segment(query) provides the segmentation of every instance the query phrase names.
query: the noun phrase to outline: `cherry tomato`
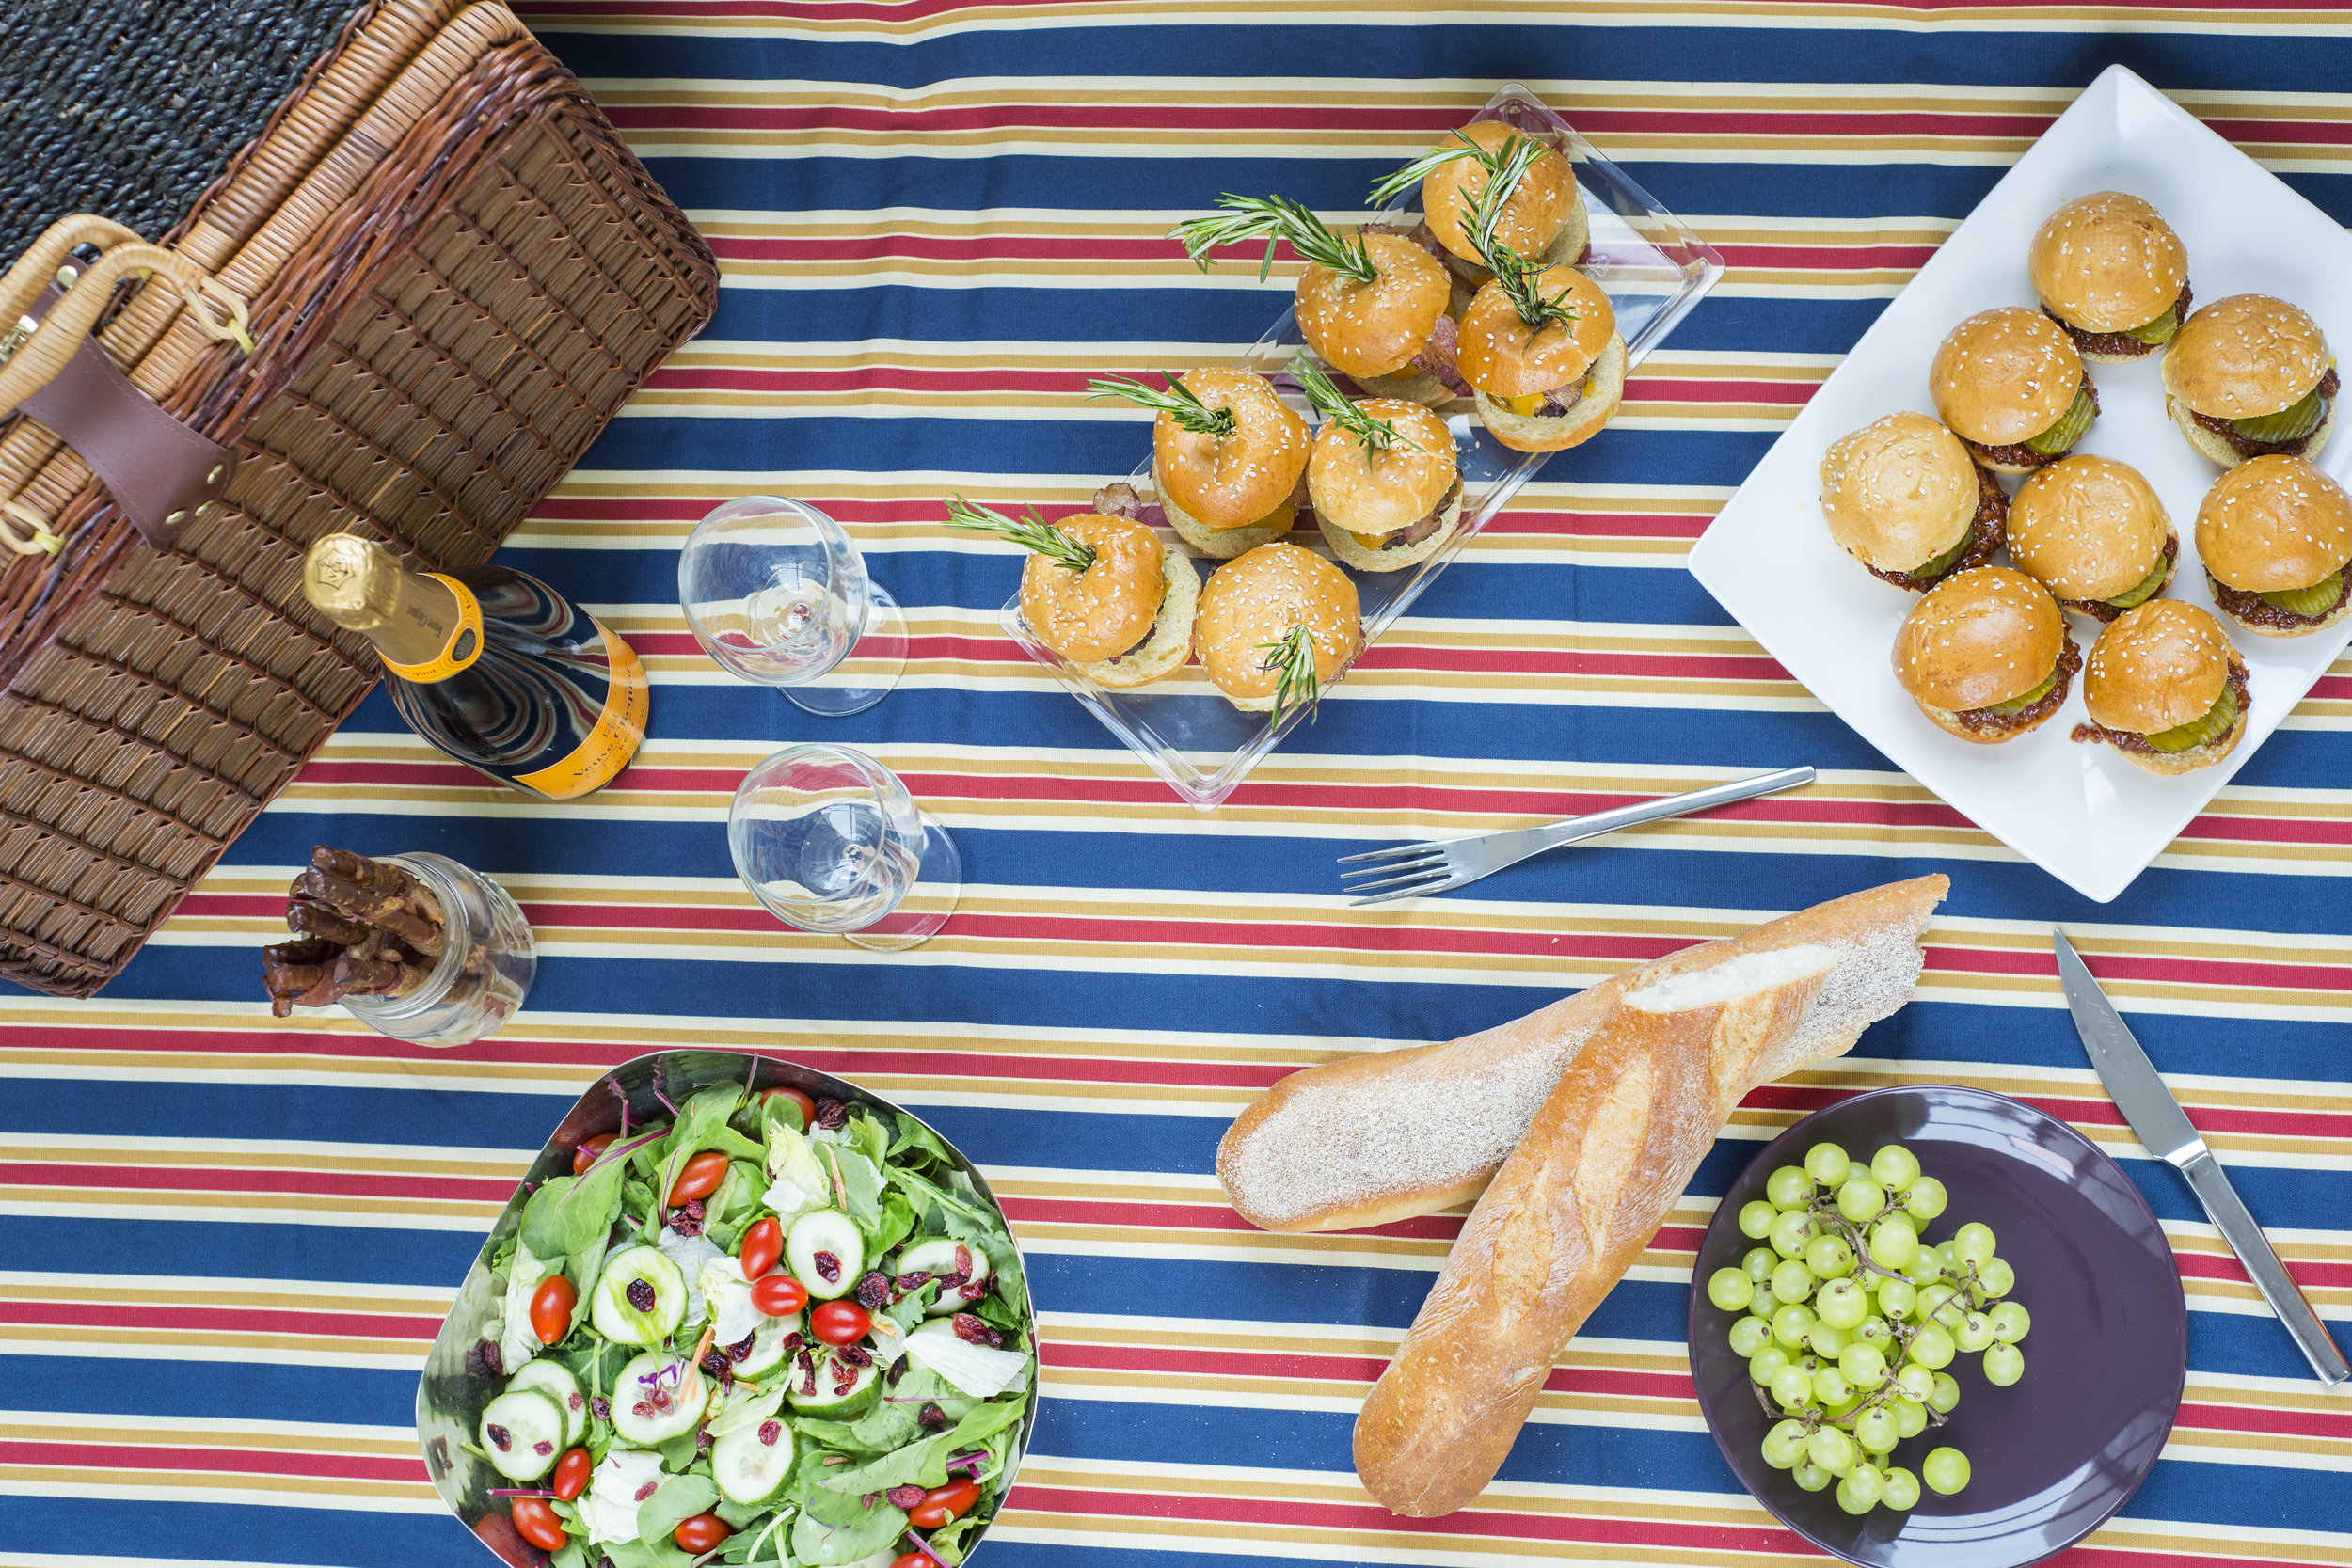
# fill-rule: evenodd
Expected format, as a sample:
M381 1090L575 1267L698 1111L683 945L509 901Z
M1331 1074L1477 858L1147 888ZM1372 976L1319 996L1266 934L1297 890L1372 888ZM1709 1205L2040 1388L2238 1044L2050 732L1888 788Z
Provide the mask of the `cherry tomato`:
M593 1463L591 1453L585 1447L576 1447L566 1450L559 1459L552 1474L550 1488L559 1498L569 1501L577 1498L586 1490L591 1479Z
M792 1101L800 1108L803 1129L813 1120L816 1113L816 1105L812 1097L802 1091L790 1088L775 1088L762 1092L761 1101L779 1097L783 1097Z
M977 1482L965 1480L930 1490L923 1501L909 1511L910 1524L925 1528L943 1528L970 1510L979 1499L980 1490Z
M583 1173L602 1150L612 1143L615 1135L612 1133L601 1133L586 1139L574 1149L573 1171L575 1175Z
M707 1150L694 1155L688 1160L674 1181L669 1194L670 1207L680 1207L691 1199L707 1197L718 1189L726 1175L729 1157L719 1150Z
M784 1231L780 1221L771 1215L761 1219L748 1228L744 1234L739 1253L740 1266L745 1279L756 1281L774 1269L781 1256L784 1243Z
M810 1313L810 1331L818 1339L833 1345L848 1345L864 1338L871 1331L872 1322L867 1310L853 1302L837 1300L820 1304Z
M533 1332L545 1344L552 1346L564 1339L569 1331L577 1298L576 1288L567 1276L560 1273L548 1275L535 1290L530 1303L530 1318Z
M900 1556L893 1560L890 1568L931 1568L932 1560L922 1552L911 1552Z
M770 1273L753 1282L751 1294L754 1305L762 1312L772 1317L788 1317L798 1312L806 1303L808 1293L800 1281L784 1273Z
M674 1530L674 1541L680 1549L698 1554L718 1547L732 1532L715 1513L706 1513L685 1519Z
M550 1552L561 1550L567 1543L568 1537L562 1521L545 1499L529 1497L512 1498L511 1515L517 1533L532 1544Z

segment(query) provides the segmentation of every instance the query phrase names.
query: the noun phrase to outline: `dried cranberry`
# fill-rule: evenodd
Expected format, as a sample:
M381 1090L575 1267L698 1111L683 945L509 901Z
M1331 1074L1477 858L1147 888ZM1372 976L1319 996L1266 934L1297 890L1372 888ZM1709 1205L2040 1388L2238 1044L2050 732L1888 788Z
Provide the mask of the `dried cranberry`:
M747 1359L752 1351L756 1335L755 1333L746 1335L742 1339L725 1348L727 1357L732 1362L739 1362Z
M891 1281L888 1276L879 1272L869 1272L859 1279L854 1291L854 1300L870 1311L878 1310L889 1304L892 1296Z
M626 1296L632 1307L641 1312L650 1311L656 1304L656 1291L650 1282L642 1277L629 1282L626 1290Z
M486 1433L495 1448L502 1451L510 1449L512 1441L510 1430L497 1423L488 1423L485 1428Z
M898 1275L896 1281L896 1288L902 1296L913 1292L936 1276L927 1271L915 1271Z
M835 1348L834 1354L839 1359L854 1367L862 1368L871 1365L873 1360L872 1354L863 1346L852 1344Z
M802 1391L803 1395L814 1395L817 1391L817 1379L815 1355L813 1352L804 1350L799 1354L798 1363L804 1380Z
M468 1353L465 1365L469 1375L478 1377L503 1378L505 1374L501 1348L495 1341L483 1340L477 1342Z
M786 1336L781 1344L781 1350L787 1354L809 1343L805 1335L796 1331Z
M698 1431L696 1434L696 1447L698 1451L706 1450L712 1447L716 1440L707 1428Z
M918 1424L926 1429L943 1427L947 1424L948 1418L940 1405L936 1402L925 1402L918 1413Z
M726 1354L715 1350L703 1356L699 1364L703 1370L715 1378L731 1373L732 1363Z
M845 1124L848 1118L850 1108L846 1103L832 1099L818 1101L816 1119L818 1127L829 1130L837 1130Z
M690 1203L686 1208L670 1212L666 1221L667 1228L683 1237L693 1237L702 1234L704 1227L704 1215L698 1212L702 1206L698 1201Z
M861 1507L869 1513L882 1494L878 1493L869 1493L862 1496L861 1500Z
M953 1330L958 1338L970 1343L994 1348L1002 1348L1003 1335L973 1314L956 1313L951 1320Z
M890 1364L884 1374L884 1382L886 1386L894 1388L904 1375L910 1364L908 1356L902 1355Z
M908 1484L890 1488L884 1495L887 1500L895 1507L910 1510L922 1502L927 1494L923 1487Z
M533 1444L532 1450L536 1455L545 1456L553 1453L553 1446L550 1440L541 1440Z
M836 1397L845 1396L856 1386L857 1370L846 1363L836 1360L830 1365Z
M568 1394L566 1398L567 1410L578 1411L583 1406L583 1397L575 1389Z
M590 1408L596 1420L610 1421L611 1407L609 1400L602 1396L596 1396L591 1400Z
M631 1406L632 1414L642 1418L651 1417L656 1413L655 1406L650 1402L642 1401L635 1403Z
M641 1503L648 1499L660 1490L660 1481L655 1481L643 1483L634 1495L634 1500Z
M957 1273L968 1278L972 1274L974 1267L974 1258L968 1247L959 1243L954 1251L954 1259Z
M705 1219L707 1214L707 1200L698 1197L690 1199L684 1206L684 1212L691 1217L697 1220Z
M813 1262L821 1278L828 1284L836 1282L841 1275L840 1261L834 1253L819 1250L813 1255Z
M758 1430L758 1440L764 1446L772 1446L777 1443L783 1431L783 1424L778 1420L772 1418L764 1422Z

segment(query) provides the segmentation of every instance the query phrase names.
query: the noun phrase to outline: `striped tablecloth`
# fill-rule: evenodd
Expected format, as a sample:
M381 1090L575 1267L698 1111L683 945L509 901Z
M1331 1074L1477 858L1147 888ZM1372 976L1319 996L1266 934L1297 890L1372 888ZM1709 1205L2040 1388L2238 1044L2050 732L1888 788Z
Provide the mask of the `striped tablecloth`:
M715 325L665 370L506 553L617 621L655 671L654 739L612 790L568 807L526 803L438 759L373 698L100 1000L0 999L0 1568L140 1562L426 1565L486 1562L426 1485L408 1426L421 1354L487 1225L567 1099L603 1065L681 1042L755 1047L852 1076L934 1117L1007 1194L1043 1308L1046 1402L1028 1465L986 1556L999 1567L1200 1560L1769 1562L1807 1553L1737 1486L1697 1418L1681 1339L1689 1256L1718 1192L1756 1144L1812 1105L1886 1082L1957 1081L2025 1096L2121 1157L2171 1235L2193 1311L2186 1403L2153 1479L2073 1562L2352 1564L2352 1395L2322 1396L2176 1176L2146 1160L2091 1076L2058 1003L2045 931L2067 921L2326 1315L2352 1320L2352 1106L2342 980L2352 958L2352 673L2331 675L2170 851L2113 905L2085 904L1894 771L1765 657L1681 568L1686 546L1880 307L2085 83L2125 61L2339 216L2352 216L2352 13L2317 8L1465 2L1448 8L1308 0L574 0L528 12L714 242L728 283ZM1014 556L934 528L946 490L1070 510L1141 450L1139 418L1080 399L1087 376L1209 362L1254 338L1282 299L1239 266L1203 278L1160 235L1221 192L1279 190L1335 212L1511 79L1524 79L1726 255L1731 276L1636 377L1615 429L1550 465L1225 811L1205 818L1180 802L998 634ZM1253 1233L1219 1201L1211 1152L1231 1114L1302 1065L1491 1025L1643 958L1857 887L1931 869L1953 878L1917 1001L1831 1069L1756 1094L1639 1265L1568 1350L1500 1481L1471 1512L1403 1528L1361 1494L1348 1464L1352 1414L1438 1267L1455 1219L1316 1239ZM440 1054L400 1048L336 1015L273 1022L259 1000L258 958L290 873L312 843L444 852L501 878L528 906L543 953L531 1007L491 1042ZM675 552L692 518L753 490L802 496L847 520L920 636L904 688L866 716L824 724L699 658L674 609ZM777 742L818 735L871 748L960 838L968 887L950 931L912 955L882 958L779 929L730 874L722 816L737 777ZM1458 897L1355 913L1337 899L1332 857L1411 832L1521 824L1800 760L1824 770L1805 792L1551 856Z

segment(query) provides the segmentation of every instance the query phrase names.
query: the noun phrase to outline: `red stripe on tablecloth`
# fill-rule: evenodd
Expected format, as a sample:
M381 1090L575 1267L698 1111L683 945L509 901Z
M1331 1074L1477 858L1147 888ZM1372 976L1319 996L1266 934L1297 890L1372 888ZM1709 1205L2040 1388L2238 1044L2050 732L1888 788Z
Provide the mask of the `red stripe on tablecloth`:
M0 1161L0 1184L289 1194L477 1201L503 1204L515 1190L513 1180L446 1176L354 1173L300 1169L200 1166L103 1164Z
M97 1472L144 1470L325 1477L338 1479L423 1482L430 1481L421 1456L389 1457L326 1452L209 1448L178 1448L13 1440L0 1440L0 1464L79 1468Z
M0 1323L79 1327L91 1325L148 1331L190 1331L296 1335L309 1337L405 1338L429 1343L438 1335L441 1319L416 1315L341 1313L250 1307L220 1307L164 1303L151 1306L80 1301L32 1301L0 1298Z

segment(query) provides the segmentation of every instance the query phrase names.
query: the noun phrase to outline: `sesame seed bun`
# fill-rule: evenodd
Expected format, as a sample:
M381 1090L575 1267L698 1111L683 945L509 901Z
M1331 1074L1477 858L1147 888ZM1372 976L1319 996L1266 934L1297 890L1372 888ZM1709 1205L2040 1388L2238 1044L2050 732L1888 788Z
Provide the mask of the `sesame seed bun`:
M1432 555L1450 536L1460 515L1460 490L1454 441L1443 421L1420 405L1395 400L1366 400L1356 404L1368 417L1390 423L1402 440L1383 449L1370 450L1353 432L1337 423L1327 423L1317 433L1307 473L1319 526L1335 554L1349 564L1369 571L1394 571ZM1416 544L1391 548L1363 544L1358 535L1377 538L1412 528L1437 511L1440 527Z
M1364 645L1357 588L1339 568L1308 550L1279 542L1256 548L1216 568L1202 590L1193 634L1194 646L1210 678L1236 707L1249 711L1270 711L1276 699L1276 674L1263 668L1264 647L1303 625L1314 645L1318 680L1328 683L1349 665Z
M1200 592L1199 570L1189 558L1161 543L1163 592L1148 639L1130 652L1110 658L1073 664L1078 673L1099 685L1118 689L1139 687L1171 674L1187 663L1191 655L1193 631Z
M2134 608L2106 626L2088 655L2083 696L2090 718L2106 728L2148 735L2192 722L2211 710L2226 685L2234 650L2222 627L2208 611L2184 601L2157 599Z
M1438 316L1445 313L1451 293L1448 271L1424 249L1401 235L1363 232L1359 236L1377 274L1369 284L1312 262L1299 277L1295 297L1295 319L1304 339L1316 355L1349 376L1393 375L1405 370L1423 348Z
M2161 501L2145 478L2128 465L2104 457L2077 454L2041 469L2026 481L2010 502L2008 523L2008 547L2017 567L2043 584L2058 599L2100 600L2127 593L2145 579L2163 554L2165 540L2174 531Z
M1621 405L1628 366L1627 348L1621 337L1612 337L1588 374L1582 394L1565 415L1519 415L1499 404L1484 390L1474 392L1474 402L1485 426L1506 447L1529 452L1555 451L1576 446L1595 436L1612 420Z
M1922 414L1900 410L1834 441L1820 461L1820 502L1831 534L1840 547L1866 565L1906 574L1944 554L1969 534L1981 499L1978 471L1963 444L1947 428Z
M1576 318L1571 322L1549 321L1532 335L1501 282L1488 282L1478 291L1459 321L1458 364L1461 376L1475 388L1497 399L1537 395L1575 383L1596 365L1613 341L1621 346L1613 304L1597 283L1568 265L1553 265L1534 276L1532 287L1539 298L1551 299L1565 295Z
M2352 499L2330 478L2306 460L2283 454L2253 457L2219 477L2201 505L2194 531L2198 551L2207 574L2228 587L2249 593L2287 591L2312 586L2352 560ZM2352 594L2338 611L2352 607Z
M2330 359L2324 336L2311 315L2284 300L2259 294L2238 294L2212 302L2193 311L2163 354L2158 372L2166 392L2196 413L2231 420L2251 418L2286 409L2311 392L2324 376Z
M1982 736L1959 725L1951 716L2010 700L2031 691L2050 674L2069 641L2063 614L2045 588L2025 574L2002 567L1981 567L1958 574L1923 595L1899 628L1890 661L1898 681L1938 726L1971 741L2008 739L2020 730Z
M1165 596L1164 546L1149 527L1137 520L1084 513L1054 524L1058 532L1076 538L1093 550L1093 562L1075 572L1039 552L1030 554L1025 563L1020 594L1023 619L1042 642L1074 663L1109 657L1134 646L1152 626Z
M2072 406L2084 376L2080 354L2066 330L2039 311L2021 307L2003 307L1971 315L1953 328L1940 343L1930 368L1930 391L1944 423L1963 438L1991 447L2019 443L2048 430Z
M1166 513L1188 541L1207 549L1185 527L1205 532L1256 527L1290 499L1304 468L1311 444L1304 420L1285 404L1263 375L1229 369L1203 369L1186 372L1178 379L1208 407L1231 411L1236 423L1232 434L1222 436L1186 430L1167 411L1155 416L1153 433L1155 483ZM1291 526L1286 516L1273 533ZM1238 553L1240 546L1216 553Z
M1567 157L1504 122L1489 120L1464 126L1459 134L1492 153L1516 135L1547 148L1524 171L1502 206L1495 227L1495 236L1521 257L1537 258L1551 253L1573 219L1584 230L1582 201ZM1463 260L1483 266L1484 260L1464 229L1467 210L1486 189L1487 173L1475 159L1461 158L1443 164L1424 177L1422 188L1424 218L1441 245ZM1565 259L1572 260L1584 245L1581 235ZM1451 135L1439 146L1459 146Z
M1285 536L1295 525L1296 509L1288 495L1254 525L1228 528L1215 527L1189 513L1170 498L1155 458L1154 471L1155 498L1169 527L1188 546L1212 559L1229 559Z
M2148 325L2172 306L2187 279L2187 253L2179 237L2152 205L2137 197L2109 190L2078 198L2058 208L2036 233L2029 248L2028 266L2035 292L2052 313L2069 325L2092 333L2123 332Z

